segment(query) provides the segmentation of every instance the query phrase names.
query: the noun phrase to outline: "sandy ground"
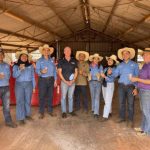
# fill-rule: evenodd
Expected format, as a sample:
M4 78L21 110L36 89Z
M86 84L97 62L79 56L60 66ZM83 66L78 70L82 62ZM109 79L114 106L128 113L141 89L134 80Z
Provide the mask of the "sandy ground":
M68 115L68 119L62 119L61 117L60 106L54 108L54 110L57 114L57 117L51 117L47 114L43 120L38 120L38 107L33 107L32 109L34 121L28 121L25 126L20 126L16 129L9 128L4 125L3 117L0 117L0 150L150 150L150 137L144 136L145 137L137 136L133 129L128 128L125 123L123 124L117 124L116 122L118 114L118 107L117 100L113 100L113 117L107 122L102 123L99 119L94 119L90 112L87 114L83 113L81 110L77 112L78 116L74 117ZM136 99L135 112L135 123L138 127L140 121L141 112L140 114L139 103ZM11 106L11 110L14 121L15 119L15 106ZM0 107L0 116L2 116L2 107ZM101 115L103 106L101 104Z

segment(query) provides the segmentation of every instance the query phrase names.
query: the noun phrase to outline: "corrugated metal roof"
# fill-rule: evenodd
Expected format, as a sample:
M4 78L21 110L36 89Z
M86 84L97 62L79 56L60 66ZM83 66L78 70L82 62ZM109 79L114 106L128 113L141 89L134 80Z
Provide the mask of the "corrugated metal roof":
M144 48L150 46L150 0L86 0L0 0L0 43L4 49L17 49L21 45L27 46L34 45L36 48L44 43L49 43L56 40L62 39L67 36L76 33L76 32L88 27L113 37L136 44L136 45ZM18 47L14 45L19 45Z

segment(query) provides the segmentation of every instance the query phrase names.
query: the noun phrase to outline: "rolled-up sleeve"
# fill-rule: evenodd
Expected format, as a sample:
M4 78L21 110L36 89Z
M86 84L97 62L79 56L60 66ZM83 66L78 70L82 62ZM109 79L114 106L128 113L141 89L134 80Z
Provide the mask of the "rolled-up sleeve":
M33 65L32 67L32 83L34 90L36 85L35 79L35 75Z
M21 75L21 71L18 66L14 65L13 68L13 77L16 78L17 78Z
M5 77L5 79L9 80L10 76L10 69L9 64L6 68Z
M54 66L54 79L57 80L57 73L55 63Z
M39 59L36 64L36 74L37 72L38 76L41 76L41 71L40 73L41 70L40 63Z

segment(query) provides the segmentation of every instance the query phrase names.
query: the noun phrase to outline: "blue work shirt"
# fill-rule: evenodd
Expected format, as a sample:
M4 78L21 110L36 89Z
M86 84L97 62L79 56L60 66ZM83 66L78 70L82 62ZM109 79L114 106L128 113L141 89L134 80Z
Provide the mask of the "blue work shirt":
M119 80L117 81L120 83L122 83L126 85L133 84L136 86L137 86L137 83L134 83L129 80L129 74L131 74L133 76L137 77L139 73L139 69L138 64L131 60L130 59L127 63L123 61L123 62L119 64L115 70L114 75L115 77L120 76Z
M17 79L16 80L17 82L32 81L33 87L34 89L35 87L35 80L34 69L32 65L31 65L27 67L26 66L24 70L20 70L19 66L18 65L14 65L13 68L13 77Z
M90 67L91 80L98 80L96 74L98 73L102 73L103 71L103 66L101 64L100 67L97 65L94 66L94 68L91 64Z
M52 77L53 76L55 80L57 80L57 76L56 67L52 59L49 57L49 58L47 61L43 56L37 61L36 66L36 74L37 72L38 76L43 77ZM45 69L45 68L49 69L47 71L47 73L43 74L42 75L41 70Z
M115 71L116 67L113 67L112 70L112 74L111 75L107 75L106 78L106 82L109 82L110 83L115 81L115 76L114 78L113 74ZM108 67L104 69L103 73L105 74L108 69L110 68Z
M7 63L3 62L4 63L0 63L0 73L3 73L4 74L4 78L2 79L0 79L0 87L7 86L9 85L10 73L10 67Z

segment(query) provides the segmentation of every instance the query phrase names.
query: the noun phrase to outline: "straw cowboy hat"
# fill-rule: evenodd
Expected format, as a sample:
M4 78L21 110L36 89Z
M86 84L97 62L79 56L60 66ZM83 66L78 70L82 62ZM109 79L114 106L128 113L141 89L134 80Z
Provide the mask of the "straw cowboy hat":
M142 52L142 54L145 52L150 52L150 48L145 48Z
M43 53L43 49L49 49L50 50L50 54L52 54L54 52L54 48L53 47L49 47L49 45L48 44L44 44L44 45L39 47L39 51L42 55Z
M117 65L119 62L118 60L117 62L117 56L116 55L112 55L109 57L106 56L106 60L108 61L108 59L111 59L115 61Z
M86 62L89 58L89 53L85 51L77 51L76 54L76 59L79 60L79 56L80 54L84 54L85 56L84 62L85 60Z
M135 56L135 50L132 48L124 47L126 48L119 49L118 52L118 56L120 60L123 60L122 54L125 50L126 51L130 52L130 59L133 59Z
M17 51L15 55L18 60L20 56L20 55L24 54L27 55L29 60L33 59L32 58L32 55L29 54L28 51L23 49L24 50L18 51Z
M90 55L89 57L89 61L93 61L93 57L94 59L95 57L99 59L99 61L102 61L103 59L103 57L96 53L94 55Z

